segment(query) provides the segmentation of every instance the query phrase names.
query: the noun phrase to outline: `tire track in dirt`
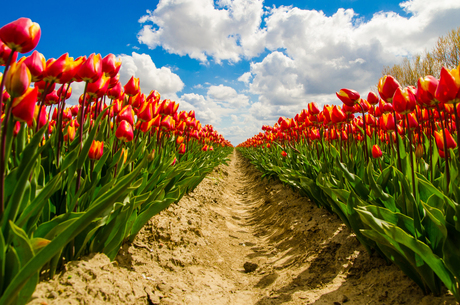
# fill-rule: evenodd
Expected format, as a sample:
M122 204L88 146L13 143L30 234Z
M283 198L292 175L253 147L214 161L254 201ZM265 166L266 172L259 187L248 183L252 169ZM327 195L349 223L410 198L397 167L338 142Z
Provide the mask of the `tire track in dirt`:
M419 288L393 265L388 266L383 259L368 254L355 238L336 216L332 215L277 181L261 180L261 174L236 151L230 157L229 166L220 166L207 176L198 187L179 202L151 219L132 244L125 244L114 262L110 262L106 256L101 254L92 255L66 265L66 270L51 280L40 282L31 304L335 304L455 304L454 298L448 294L438 297L424 296Z

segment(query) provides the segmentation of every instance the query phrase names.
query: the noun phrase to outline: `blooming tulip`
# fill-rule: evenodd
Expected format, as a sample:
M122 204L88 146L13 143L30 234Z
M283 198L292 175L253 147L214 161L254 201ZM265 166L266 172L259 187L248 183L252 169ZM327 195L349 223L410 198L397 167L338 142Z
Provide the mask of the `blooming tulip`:
M125 94L131 97L134 96L140 92L140 83L139 78L134 78L134 76L133 75L124 87L124 90Z
M373 158L380 158L383 154L379 146L377 145L373 145L372 150L372 154Z
M116 131L115 135L118 139L123 141L128 142L132 141L134 137L133 128L131 124L124 120L122 121L121 121Z
M185 143L181 143L179 147L178 152L180 154L184 154L186 150L186 148Z
M281 154L283 157L287 157L287 153L284 151L282 151Z
M117 61L115 55L113 54L109 54L103 58L102 61L102 69L103 73L110 77L110 78L115 76L119 71L121 67L122 62L121 61Z
M417 84L416 98L418 103L422 106L429 107L434 107L439 101L435 98L435 94L439 81L439 80L429 74L428 76L422 77L419 78Z
M450 70L442 66L439 82L435 94L436 99L444 103L456 103L460 102L460 73L458 68Z
M404 88L398 87L395 92L393 98L393 106L395 111L400 114L406 114L411 112L415 109L416 103L415 95L414 95L412 90L408 87Z
M336 92L337 97L345 104L348 106L352 107L357 103L360 101L360 95L357 91L349 89L343 88L345 89L342 89L338 92Z
M41 34L41 30L39 24L31 21L30 19L22 17L0 28L0 38L11 50L16 51L20 53L27 53L33 50L37 45L40 39Z
M46 68L46 61L44 56L36 50L31 54L31 55L26 58L25 58L24 62L27 66L32 76L32 81L34 82L42 80L44 76L44 72Z
M88 157L92 160L98 160L102 157L103 153L104 146L104 142L100 141L93 140L90 149L88 153Z
M5 66L9 57L11 56L11 52L13 52L13 51L0 40L0 66ZM17 52L14 52L12 57L11 60L11 62L16 62L17 58Z
M98 54L97 55L93 53L86 59L80 67L76 75L77 79L90 83L97 81L102 75L102 69L101 56L102 55Z
M390 75L386 75L379 79L378 88L379 93L381 97L385 102L390 103L392 102L393 96L396 90L400 86L399 82L392 76Z
M5 87L7 91L13 98L18 97L24 94L29 87L31 82L31 74L29 70L23 60L18 62L13 63L5 76Z
M37 101L38 89L29 87L25 93L21 96L13 99L12 109L12 113L16 120L23 122L29 122L33 121L36 102Z

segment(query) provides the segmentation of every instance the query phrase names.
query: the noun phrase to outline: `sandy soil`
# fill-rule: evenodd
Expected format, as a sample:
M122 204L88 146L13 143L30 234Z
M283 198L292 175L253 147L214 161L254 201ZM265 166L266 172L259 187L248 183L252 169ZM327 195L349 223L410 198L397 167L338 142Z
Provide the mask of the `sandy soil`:
M455 299L447 292L441 296L424 295L416 285L393 265L387 265L385 261L375 255L369 255L337 217L329 214L278 181L262 181L259 172L236 151L231 157L230 166L219 166L190 194L155 217L146 225L132 244L125 244L113 263L104 255L98 254L67 264L66 269L52 279L39 284L30 304L335 304L456 304Z

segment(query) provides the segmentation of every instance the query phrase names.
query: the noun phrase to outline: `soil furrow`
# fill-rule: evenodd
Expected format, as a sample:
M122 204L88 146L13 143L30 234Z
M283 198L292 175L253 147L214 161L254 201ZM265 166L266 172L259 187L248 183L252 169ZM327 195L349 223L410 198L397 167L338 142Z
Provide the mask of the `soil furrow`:
M50 280L40 282L30 304L392 304L455 304L454 298L447 293L439 297L425 296L417 286L393 265L389 265L374 254L368 254L340 220L277 181L262 180L261 175L251 164L235 151L231 156L229 166L219 166L191 193L183 197L181 201L153 218L140 232L134 243L124 245L114 262L110 262L104 254L97 254L67 264L65 270Z

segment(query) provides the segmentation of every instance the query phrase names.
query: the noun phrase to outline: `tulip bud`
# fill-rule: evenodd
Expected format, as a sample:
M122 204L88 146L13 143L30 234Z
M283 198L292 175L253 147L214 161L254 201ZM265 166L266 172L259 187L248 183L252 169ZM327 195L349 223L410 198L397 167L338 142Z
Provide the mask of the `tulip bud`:
M422 144L418 144L415 150L415 155L417 159L419 159L423 157L424 153L424 149Z
M185 143L181 143L179 147L178 152L180 154L184 154L186 150L186 148Z
M126 95L130 96L134 96L140 92L140 83L139 78L134 78L134 76L132 76L128 82L124 87L124 91Z
M5 66L9 57L10 57L12 50L7 46L0 40L0 66ZM12 57L11 62L16 62L17 58L17 52L14 52Z

